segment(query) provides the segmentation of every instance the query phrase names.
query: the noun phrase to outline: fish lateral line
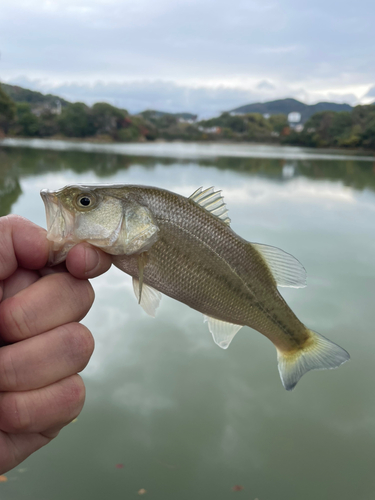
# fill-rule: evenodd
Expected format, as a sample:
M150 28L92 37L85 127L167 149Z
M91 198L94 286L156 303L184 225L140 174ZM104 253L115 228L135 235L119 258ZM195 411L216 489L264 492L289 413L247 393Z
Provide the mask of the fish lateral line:
M267 318L277 325L284 334L292 338L296 336L288 330L286 330L284 326L277 317L269 311L267 307L263 303L256 299L255 293L251 287L236 271L229 263L208 244L196 235L187 229L183 227L177 223L169 219L159 219L159 221L168 223L178 228L193 237L216 255L230 270L241 282L246 289L250 294L254 301L254 306L256 307L267 316ZM246 241L246 244L251 245L251 243ZM269 270L272 274L270 268Z

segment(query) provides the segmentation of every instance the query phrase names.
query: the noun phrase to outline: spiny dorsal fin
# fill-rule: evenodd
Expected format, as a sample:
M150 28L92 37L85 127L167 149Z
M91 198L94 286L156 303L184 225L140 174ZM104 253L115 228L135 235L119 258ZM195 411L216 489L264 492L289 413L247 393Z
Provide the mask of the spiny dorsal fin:
M208 322L208 327L213 337L214 341L217 345L223 349L227 349L229 346L235 335L242 327L242 325L238 325L226 322L204 315L204 322Z
M231 220L228 216L228 211L226 207L225 203L220 191L214 191L214 187L211 187L202 191L202 187L198 188L189 198L201 206L224 222L225 224L230 225Z
M306 270L298 260L288 253L276 247L255 243L250 243L261 255L268 266L278 286L286 287L301 288L306 287Z

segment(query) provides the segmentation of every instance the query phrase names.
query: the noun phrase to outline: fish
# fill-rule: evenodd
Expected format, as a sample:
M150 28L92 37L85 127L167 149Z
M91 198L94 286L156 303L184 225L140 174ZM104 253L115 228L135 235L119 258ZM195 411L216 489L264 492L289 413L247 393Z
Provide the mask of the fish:
M179 301L202 313L215 343L223 349L227 349L238 331L244 326L257 330L271 341L276 348L280 378L285 389L292 390L303 375L311 370L336 368L351 358L346 350L305 326L295 315L279 292L278 287L303 288L306 284L306 271L299 261L291 255L276 247L258 243L250 243L231 230L228 211L221 192L212 187L205 189L201 187L188 197L160 188L138 185L70 185L55 191L43 189L41 195L45 205L47 224L47 237L50 243L49 265L55 265L64 261L70 249L80 242L87 242L109 254L114 265L132 277L134 292L138 302L149 315L154 317L163 294Z

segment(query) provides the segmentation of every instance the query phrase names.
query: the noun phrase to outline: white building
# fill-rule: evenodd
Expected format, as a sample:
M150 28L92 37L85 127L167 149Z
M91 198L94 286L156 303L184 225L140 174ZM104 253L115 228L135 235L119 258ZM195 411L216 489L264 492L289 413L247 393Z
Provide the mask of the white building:
M296 124L300 122L301 120L301 113L297 112L293 112L289 113L287 118L289 123L292 124Z

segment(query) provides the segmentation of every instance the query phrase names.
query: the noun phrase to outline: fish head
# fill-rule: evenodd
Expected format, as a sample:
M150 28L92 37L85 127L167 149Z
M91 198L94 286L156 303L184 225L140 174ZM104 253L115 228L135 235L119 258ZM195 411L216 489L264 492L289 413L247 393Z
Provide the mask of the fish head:
M157 234L159 230L149 209L132 196L132 189L125 186L91 186L71 185L55 191L43 189L41 195L45 205L47 224L47 238L50 242L49 265L55 265L64 261L70 249L77 244L84 241L102 249L106 252L113 255L129 255L147 251L157 239Z

